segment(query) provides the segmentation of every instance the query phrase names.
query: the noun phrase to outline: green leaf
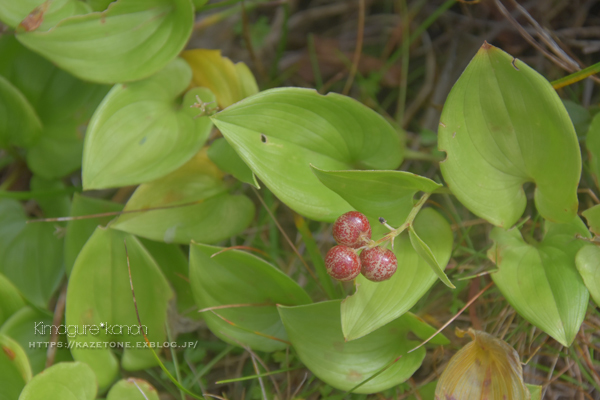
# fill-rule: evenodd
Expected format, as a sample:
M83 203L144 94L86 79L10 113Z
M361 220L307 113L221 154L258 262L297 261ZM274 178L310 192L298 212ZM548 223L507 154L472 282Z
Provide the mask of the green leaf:
M154 240L187 244L191 241L214 243L238 234L249 225L254 216L254 205L250 199L242 195L233 196L228 193L228 188L222 180L222 174L208 159L205 151L201 151L186 164L170 174L153 182L139 186L125 206L125 211L140 210L161 207L172 207L167 209L122 214L113 225L114 228ZM196 201L199 204L188 204Z
M382 217L393 226L398 226L404 223L414 205L414 196L418 191L430 193L443 186L429 179L412 173L401 171L323 171L313 167L313 172L324 185L338 194L354 208L369 217L376 219Z
M119 369L117 358L111 349L102 345L103 342L121 342L130 344L123 351L121 363L124 370L139 370L158 365L150 350L144 346L145 341L139 329L130 286L125 248L126 240L137 304L141 321L150 341L162 343L166 337L164 326L166 318L167 303L173 294L165 278L149 253L134 236L111 229L98 227L80 253L71 272L67 294L66 325L77 325L78 334L68 338L74 360L86 362L92 367L101 388L106 388L117 376ZM89 328L83 333L84 325L100 327L96 334Z
M419 236L416 232L412 224L409 228L409 235L410 241L414 249L419 256L426 261L433 271L444 284L453 289L456 287L450 282L444 271L446 263L442 266L437 260L435 255L430 248Z
M159 400L158 394L155 388L150 384L144 380L136 378L128 378L127 380L123 379L119 381L112 387L108 393L106 400Z
M576 240L576 236L591 237L580 218L576 217L570 224L555 224L547 221L544 239L540 243L528 244L516 228L509 230L498 228L493 229L489 237L494 241L494 245L488 252L488 257L497 264L499 271L492 274L492 278L506 299L520 315L565 346L569 346L573 341L585 316L589 294L575 266L575 255L586 242L580 240Z
M45 217L50 218L63 217L69 215L71 203L69 194L67 194L60 196L56 196L45 198L40 198L36 200L43 212ZM62 181L46 179L38 176L32 176L30 183L30 191L47 191L62 190L66 189L66 185Z
M570 100L561 99L564 106L568 113L576 132L578 137L584 137L588 130L592 117L589 111L584 107Z
M596 205L584 211L583 211L582 215L586 218L589 229L595 235L600 235L600 205Z
M259 189L260 187L253 173L231 146L224 138L219 138L212 142L208 150L208 157L224 172L233 175L236 179L249 184Z
M66 228L64 254L66 273L70 274L76 259L82 248L98 226L105 226L116 216L112 215L97 218L73 220L69 221ZM108 201L85 196L75 193L73 199L70 216L84 216L89 215L119 212L123 209L123 205Z
M530 400L542 400L542 391L543 387L541 385L525 384L528 389L531 395Z
M212 256L223 248L192 243L190 247L190 281L197 306L201 309L227 305L243 304L252 306L216 309L214 312L237 325L234 327L210 311L204 312L203 316L210 330L218 337L226 342L239 346L239 342L253 349L263 351L274 351L283 349L287 346L284 342L269 338L264 335L287 341L287 336L278 314L276 304L293 305L309 304L311 300L304 290L294 281L272 265L255 256L236 250L226 251L213 257Z
M87 189L114 187L144 183L163 176L177 169L199 151L209 134L212 126L207 116L194 119L198 112L189 107L196 101L194 96L199 95L206 101L215 98L205 89L193 89L187 92L181 102L177 100L188 87L191 77L191 70L182 59L176 59L163 70L151 78L129 84L116 84L104 99L92 117L86 135L83 158L83 186Z
M35 111L22 93L6 79L0 75L0 147L6 148L11 145L23 147L29 147L33 145L40 135L42 128L41 122Z
M589 291L594 301L597 305L600 305L600 248L593 245L589 245L581 248L578 252L575 259L576 266L582 278L585 285Z
M77 0L56 0L52 1L36 0L22 0L16 1L8 0L4 0L0 2L0 20L12 28L16 28L20 25L19 29L38 29L41 31L47 30L54 26L61 20L68 17L85 13L90 12L90 7L84 2ZM32 13L31 22L23 21ZM33 25L30 23L38 21Z
M42 223L36 223L26 224L27 217L20 203L11 199L1 199L0 204L0 270L20 291L25 298L35 305L44 308L58 286L63 275L62 247L64 242L55 235L55 228L52 224Z
M35 376L26 386L18 400L41 400L48 399L48 395L61 400L93 400L97 392L97 384L92 369L84 363L78 362L65 362L54 365L47 369L41 374Z
M420 366L425 356L425 349L421 348L409 354L406 353L420 343L407 339L407 334L411 331L421 338L425 338L434 333L434 329L412 314L408 313L364 337L347 343L342 333L340 323L340 301L336 300L307 305L292 307L278 306L279 312L291 342L301 361L320 379L331 386L347 391L379 371L398 357L403 356L385 371L356 390L356 393L373 393L387 389L407 380ZM438 336L431 343L437 344L448 343L446 337Z
M176 297L178 312L189 318L196 319L201 319L197 311L193 297L189 280L188 261L180 246L176 244L167 244L140 238L140 241L152 256L165 276L171 284L174 290Z
M245 98L260 92L255 79L251 72L245 64L241 62L234 64L228 57L221 57L221 50L197 49L184 51L181 55L187 62L192 69L193 76L192 81L194 85L208 88L215 94L218 105L222 109L227 107Z
M43 126L38 138L31 145L26 155L28 167L37 175L49 179L62 177L80 168L83 148L83 138L88 121L95 109L109 89L107 85L100 85L84 82L61 70L40 56L27 49L13 37L3 36L0 40L0 52L3 56L0 60L0 74L7 78L14 86L20 90L36 111Z
M50 342L51 336L51 330L50 326L53 325L53 316L50 314L46 314L30 307L24 307L10 317L1 328L0 333L10 337L17 341L24 350L30 363L33 374L35 375L43 371L45 367L48 349L45 344ZM57 344L64 347L57 347L54 360L55 362L68 361L73 361L69 351L66 347L66 343L62 336ZM30 345L34 342L34 346Z
M444 178L457 199L475 214L498 226L508 228L518 220L525 210L527 200L522 185L527 182L534 182L536 186L534 200L539 213L548 220L565 223L570 222L578 210L577 188L581 172L581 158L577 137L569 116L556 92L547 80L526 64L497 48L485 43L457 81L447 99L440 119L439 136L439 148L447 153L447 158L440 165Z
M44 125L57 125L73 120L81 125L85 125L95 109L111 87L107 85L100 85L82 81L61 70L47 60L23 46L13 36L5 35L0 38L0 52L3 56L0 60L0 74L6 78L22 92L37 112ZM78 133L83 136L84 131Z
M588 160L590 171L597 187L600 188L600 118L600 113L593 118L586 136L585 142L589 157Z
M81 167L81 159L83 148L83 137L79 134L75 123L53 126L47 126L44 130L42 137L28 153L26 158L28 167L36 174L49 179L56 179L67 175L75 171Z
M39 30L17 34L17 38L26 46L42 55L63 69L82 79L96 82L109 83L131 81L146 78L164 68L184 47L191 33L194 20L194 11L190 0L119 0L109 6L106 11L70 17L63 20L51 30L43 31ZM110 54L106 56L109 48Z
M250 168L278 198L300 214L312 219L332 222L340 215L352 209L347 202L323 185L312 172L310 165L326 170L367 169L396 169L403 159L403 149L397 133L385 119L357 101L335 93L324 96L313 90L296 88L279 88L265 91L234 104L211 118L227 140Z
M19 291L4 275L0 274L0 327L13 314L25 306L25 303Z
M25 352L18 343L6 335L0 334L0 386L2 389L0 392L0 400L17 400L26 383L30 381L32 377L31 368Z
M414 249L408 236L404 234L396 238L394 249L398 263L398 270L389 280L382 282L370 282L361 275L356 280L356 292L343 301L341 307L342 329L346 340L351 341L362 337L398 318L412 308L417 302L437 280L436 275L425 260ZM449 224L441 215L431 208L424 208L417 216L414 223L415 230L432 251L436 258L444 265L448 262L452 251L453 236Z

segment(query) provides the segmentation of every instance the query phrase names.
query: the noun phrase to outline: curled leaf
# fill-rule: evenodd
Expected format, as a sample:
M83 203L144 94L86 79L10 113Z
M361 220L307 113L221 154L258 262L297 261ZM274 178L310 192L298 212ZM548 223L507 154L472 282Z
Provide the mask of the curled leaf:
M469 329L468 334L472 337L473 341L467 344L453 356L438 382L435 394L435 400L464 399L492 399L515 400L530 399L530 394L522 378L523 372L518 353L507 343L484 332Z

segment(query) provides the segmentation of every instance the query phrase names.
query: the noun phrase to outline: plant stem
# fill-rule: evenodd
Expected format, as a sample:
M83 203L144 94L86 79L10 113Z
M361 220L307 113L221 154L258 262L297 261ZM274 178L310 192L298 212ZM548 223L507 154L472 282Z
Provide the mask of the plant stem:
M551 82L554 89L558 89L575 83L580 81L590 76L600 72L600 62L581 70L574 73L559 79Z
M372 241L366 248L372 248L377 246L389 240L393 244L394 239L398 236L410 226L411 226L414 220L421 209L431 195L431 193L425 193L414 206L407 217L404 223L398 228L393 230L378 240L376 241Z

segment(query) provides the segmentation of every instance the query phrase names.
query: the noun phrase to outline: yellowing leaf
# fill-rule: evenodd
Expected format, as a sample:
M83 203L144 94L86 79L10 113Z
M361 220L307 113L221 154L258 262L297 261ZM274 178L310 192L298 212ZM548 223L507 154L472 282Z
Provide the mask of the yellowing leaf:
M462 400L473 399L524 400L530 398L530 394L523 381L523 373L518 353L507 343L484 332L468 329L473 341L466 345L453 356L438 382L435 395L435 400L457 399Z
M229 194L228 187L222 180L222 173L208 158L204 149L187 163L167 176L139 186L126 205L125 211L167 207L171 208L122 214L111 227L135 234L152 240L187 244L192 240L205 243L214 243L237 234L247 227L254 217L254 205L247 196Z
M209 88L215 95L220 108L225 108L251 95L258 93L258 87L254 77L248 67L243 63L234 64L229 58L221 56L221 50L195 49L183 52L181 55L188 63L192 67L193 76L192 81L194 85Z

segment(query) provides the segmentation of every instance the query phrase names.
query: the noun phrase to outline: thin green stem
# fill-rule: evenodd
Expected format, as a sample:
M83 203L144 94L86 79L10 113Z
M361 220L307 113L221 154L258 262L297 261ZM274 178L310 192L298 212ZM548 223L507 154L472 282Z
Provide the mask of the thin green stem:
M403 224L398 228L393 230L378 240L376 241L372 241L366 248L372 248L377 246L389 240L393 244L394 239L411 226L414 220L421 209L431 195L431 193L425 193L414 206L411 210L408 216Z
M551 82L551 83L555 90L575 83L580 81L590 76L595 74L600 73L600 62L581 70L574 73L559 79Z
M216 384L221 384L230 383L260 378L265 377L276 374L305 368L306 367L301 366L299 367L286 368L278 370L265 373L247 376L243 377L217 381Z
M181 373L178 362L176 353L174 347L170 347L170 351L174 366L176 375L177 381L181 382L182 380ZM173 340L170 327L168 322L165 322L166 331L169 342L172 342ZM185 393L184 391L180 389L179 391L181 398L181 400L186 400Z

